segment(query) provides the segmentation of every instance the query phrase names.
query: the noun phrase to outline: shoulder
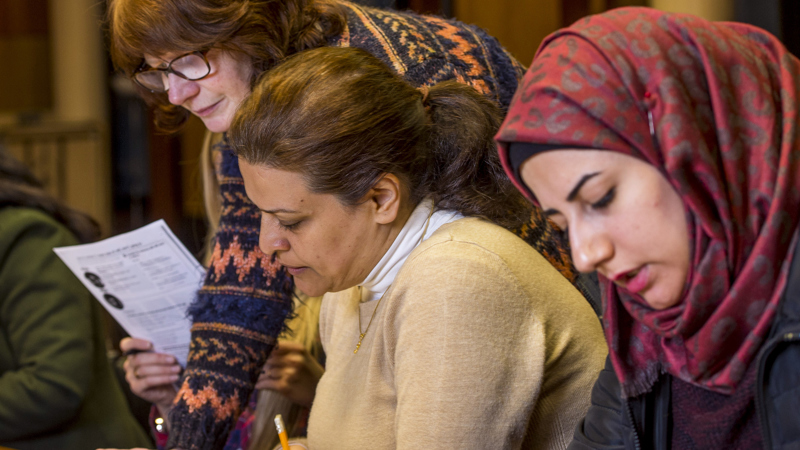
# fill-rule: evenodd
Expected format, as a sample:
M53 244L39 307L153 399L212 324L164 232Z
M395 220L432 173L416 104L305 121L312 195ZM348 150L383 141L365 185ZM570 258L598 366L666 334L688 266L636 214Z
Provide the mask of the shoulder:
M527 253L528 247L511 233L501 227L477 218L463 218L440 227L436 232L417 247L409 257L403 269L425 266L434 262L442 262L449 259L455 259L456 265L471 261L477 262L479 266L506 266L503 255L510 251L519 250Z
M431 14L424 15L409 11L400 11L380 9L346 3L348 20L348 26L352 22L357 25L368 23L372 24L383 31L393 31L401 27L417 30L425 30L432 33L437 37L447 39L465 38L471 41L477 41L485 39L493 39L483 30L477 26L464 23L454 19L450 19ZM417 35L409 37L419 39L426 37Z
M515 272L532 270L548 278L552 275L562 278L555 268L551 266L543 256L513 233L495 224L479 218L464 218L443 226L413 252L408 261L420 264L433 259L453 258L462 259L468 256L475 257L483 266L496 266L498 270L503 269Z
M44 302L57 305L60 300L84 294L85 290L79 281L54 252L52 248L79 244L78 240L67 228L45 213L31 208L3 208L0 212L0 300L6 309L17 300L23 299L34 290L20 288L27 285L38 286L35 290L40 305ZM19 295L11 295L9 289L15 289Z
M465 218L443 226L413 251L398 275L398 281L408 280L415 284L424 281L444 286L456 284L452 288L465 289L469 287L458 286L460 278L481 280L481 289L491 289L492 284L505 289L523 289L529 295L548 286L550 291L557 292L564 291L568 293L575 291L567 280L535 250L514 234L499 226L479 218Z
M465 218L443 226L412 252L396 279L397 288L405 292L408 301L418 293L437 292L444 299L456 300L465 296L473 298L502 296L507 305L514 303L546 316L566 314L577 322L597 322L596 317L586 301L570 282L559 273L543 256L517 236L501 227L479 218Z
M479 27L433 15L421 15L410 12L389 11L345 3L348 30L347 45L365 49L382 59L410 82L417 84L432 84L453 78L467 83L477 69L483 77L498 76L490 74L489 66L498 63L499 59L508 60L509 70L516 74L516 65L496 40Z
M0 249L5 252L10 247L18 243L21 238L43 241L53 246L64 245L73 245L78 243L77 239L66 227L44 212L34 208L18 207L8 207L0 209Z

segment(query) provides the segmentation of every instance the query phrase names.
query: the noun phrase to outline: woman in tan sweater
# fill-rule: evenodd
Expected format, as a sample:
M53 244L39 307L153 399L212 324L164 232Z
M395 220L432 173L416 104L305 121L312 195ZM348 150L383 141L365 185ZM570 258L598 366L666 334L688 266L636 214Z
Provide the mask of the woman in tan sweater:
M590 390L606 355L600 324L587 301L538 253L509 230L530 218L530 208L504 175L491 139L500 122L499 108L468 86L451 82L417 91L370 54L357 49L323 48L296 55L265 75L239 110L231 128L230 139L239 157L247 195L262 212L260 247L288 269L300 289L310 296L324 295L320 327L327 358L326 371L317 388L309 424L308 446L312 449L397 448L565 448L575 425L588 408Z

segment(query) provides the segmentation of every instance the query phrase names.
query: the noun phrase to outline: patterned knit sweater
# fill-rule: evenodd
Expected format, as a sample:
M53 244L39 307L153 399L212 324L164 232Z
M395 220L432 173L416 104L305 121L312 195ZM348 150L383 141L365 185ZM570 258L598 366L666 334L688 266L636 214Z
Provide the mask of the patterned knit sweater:
M191 450L222 449L233 424L250 397L258 374L291 312L293 283L290 277L258 248L260 213L247 199L236 157L224 141L213 149L222 200L221 218L209 270L202 288L188 312L193 321L189 360L170 416L171 432L168 447ZM469 84L507 108L524 70L494 39L476 27L436 17L371 9L344 2L347 26L341 35L330 40L328 45L362 48L376 55L415 86L431 85L441 81L454 79ZM555 243L544 220L540 216L517 232L573 282L575 278L566 250Z

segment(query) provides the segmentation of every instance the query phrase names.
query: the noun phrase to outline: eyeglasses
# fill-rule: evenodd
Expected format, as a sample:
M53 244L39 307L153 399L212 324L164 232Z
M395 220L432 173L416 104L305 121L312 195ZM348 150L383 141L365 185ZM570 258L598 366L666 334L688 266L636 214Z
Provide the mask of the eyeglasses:
M169 88L168 74L173 74L187 80L194 81L199 80L209 75L211 68L206 56L207 51L196 51L176 57L168 63L167 68L160 68L148 67L144 63L133 73L132 78L136 83L152 92L167 92Z

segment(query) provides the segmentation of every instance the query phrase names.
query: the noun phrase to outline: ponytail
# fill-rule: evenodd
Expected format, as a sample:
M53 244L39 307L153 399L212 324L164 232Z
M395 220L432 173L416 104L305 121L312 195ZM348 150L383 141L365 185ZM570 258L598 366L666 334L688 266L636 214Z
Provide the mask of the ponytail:
M458 211L466 216L479 216L510 229L514 229L529 221L531 216L531 208L510 181L503 170L493 138L502 120L501 111L497 105L470 86L453 81L446 81L430 87L424 105L430 117L430 127L424 146L431 155L423 182L419 185L424 189L420 196L431 196L438 208Z
M374 56L361 49L325 47L301 52L268 72L257 82L251 95L239 108L229 131L230 145L246 162L303 174L311 192L335 195L343 204L354 205L361 201L377 180L389 172L397 176L408 190L413 205L430 196L438 209L455 210L465 215L482 217L513 230L530 219L531 207L513 186L502 169L493 139L501 121L501 112L497 106L470 86L451 81L426 88L415 89Z

